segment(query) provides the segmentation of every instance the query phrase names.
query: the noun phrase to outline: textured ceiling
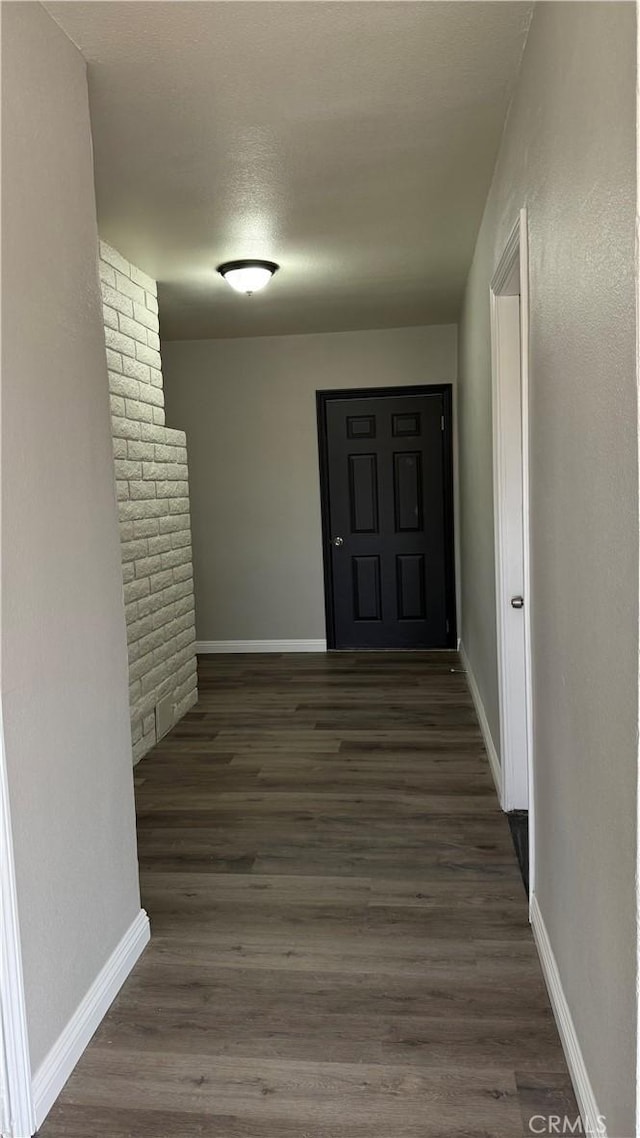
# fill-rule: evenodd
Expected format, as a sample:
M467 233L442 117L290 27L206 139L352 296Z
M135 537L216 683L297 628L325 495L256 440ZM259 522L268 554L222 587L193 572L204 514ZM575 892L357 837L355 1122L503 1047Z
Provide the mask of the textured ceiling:
M45 5L88 60L100 234L159 281L163 337L171 339L240 336L394 326L455 321L530 15L530 5L518 2L280 2L83 2L76 0ZM249 298L234 293L214 271L220 261L250 256L276 260L282 268L265 292Z

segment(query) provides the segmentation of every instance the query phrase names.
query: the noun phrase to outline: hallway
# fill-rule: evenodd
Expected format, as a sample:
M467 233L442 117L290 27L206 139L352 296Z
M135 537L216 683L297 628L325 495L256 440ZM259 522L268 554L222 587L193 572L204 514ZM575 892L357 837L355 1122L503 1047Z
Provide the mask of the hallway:
M475 714L455 653L200 657L198 704L135 769L142 899L152 922L152 939L40 1132L43 1138L443 1138L510 1138L527 1133L531 1114L578 1114L527 920L526 901L506 820L498 806Z

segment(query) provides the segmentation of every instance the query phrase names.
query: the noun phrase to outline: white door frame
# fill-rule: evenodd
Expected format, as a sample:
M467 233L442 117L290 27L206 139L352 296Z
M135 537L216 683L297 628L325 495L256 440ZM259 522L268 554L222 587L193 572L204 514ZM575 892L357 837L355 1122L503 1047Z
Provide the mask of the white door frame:
M529 376L528 361L529 323L527 209L522 209L507 242L490 286L492 365L493 459L497 631L500 719L501 803L504 810L529 809L530 875L532 880L534 865L532 845L533 825L533 756L531 666L531 602L529 536ZM512 597L524 597L524 608L515 611L511 604Z
M0 1057L6 1117L3 1121L2 1134L10 1138L29 1138L36 1130L29 1051L15 872L2 715L0 707L0 1004L2 1053Z

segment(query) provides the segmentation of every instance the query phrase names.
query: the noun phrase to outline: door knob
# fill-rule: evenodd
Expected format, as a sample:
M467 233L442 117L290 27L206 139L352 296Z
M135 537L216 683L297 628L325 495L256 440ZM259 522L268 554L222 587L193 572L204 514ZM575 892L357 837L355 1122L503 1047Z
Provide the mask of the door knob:
M331 539L331 543L336 547L340 547L344 544L344 540L340 535Z
M524 605L524 598L521 596L513 596L510 601L511 607L515 609L522 609Z

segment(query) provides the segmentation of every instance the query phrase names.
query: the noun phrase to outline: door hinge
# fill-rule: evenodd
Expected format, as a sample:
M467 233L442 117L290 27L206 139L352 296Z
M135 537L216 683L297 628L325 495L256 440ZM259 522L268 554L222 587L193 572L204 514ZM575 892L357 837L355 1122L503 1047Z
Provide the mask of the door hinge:
M445 417L443 414L441 417L441 431L443 431L444 433L445 427Z

